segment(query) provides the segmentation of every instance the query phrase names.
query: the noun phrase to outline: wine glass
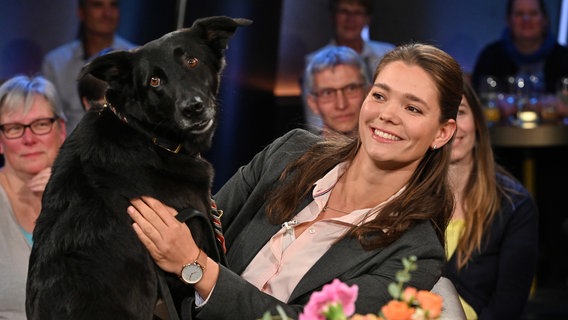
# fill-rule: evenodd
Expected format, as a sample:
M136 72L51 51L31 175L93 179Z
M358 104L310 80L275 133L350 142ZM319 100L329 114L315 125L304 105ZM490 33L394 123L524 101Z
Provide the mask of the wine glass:
M535 74L529 73L521 73L516 76L514 83L514 90L516 98L517 114L516 113L517 118L515 124L525 128L532 128L536 127L539 121L539 112L538 108L540 101L539 101L541 93L542 83L540 77Z
M483 78L480 85L479 94L480 101L483 107L485 118L487 122L488 126L492 126L500 121L501 117L501 113L499 109L498 97L500 93L498 79L494 76L488 75Z

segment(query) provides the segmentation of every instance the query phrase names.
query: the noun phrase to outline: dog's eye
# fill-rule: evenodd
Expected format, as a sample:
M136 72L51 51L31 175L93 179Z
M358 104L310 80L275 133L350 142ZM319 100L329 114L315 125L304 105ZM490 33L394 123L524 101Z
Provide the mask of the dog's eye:
M150 80L150 84L152 87L156 87L160 86L161 82L161 79L159 77L155 76L152 76Z
M197 58L189 58L185 60L185 63L186 67L190 68L194 68L198 65L199 61Z

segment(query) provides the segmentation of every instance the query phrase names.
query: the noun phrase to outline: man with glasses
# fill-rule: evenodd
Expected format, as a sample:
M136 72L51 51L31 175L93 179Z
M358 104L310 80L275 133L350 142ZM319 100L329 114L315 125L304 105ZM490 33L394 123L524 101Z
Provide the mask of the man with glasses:
M315 53L305 69L303 79L303 96L307 111L311 111L306 122L316 127L316 131L321 131L323 135L334 132L350 135L356 133L360 108L369 88L370 78L366 70L365 63L355 51L345 46L332 46L326 47Z
M0 280L0 319L26 320L25 307L25 297L28 262L32 244L32 233L41 209L42 195L51 174L51 167L66 137L65 115L60 111L57 92L52 83L42 77L15 76L0 85L0 152L5 158L4 166L0 170L0 262Z

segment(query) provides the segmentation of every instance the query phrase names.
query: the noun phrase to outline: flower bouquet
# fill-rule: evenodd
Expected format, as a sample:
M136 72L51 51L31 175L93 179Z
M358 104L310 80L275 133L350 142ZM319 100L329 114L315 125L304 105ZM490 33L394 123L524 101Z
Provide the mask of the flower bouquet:
M404 284L410 280L410 272L417 269L415 255L402 260L404 269L396 273L396 282L389 285L388 290L393 299L380 308L379 314L369 314L365 315L355 314L355 303L358 293L358 285L349 286L335 278L332 283L323 286L322 290L312 293L310 300L297 320L435 320L440 318L442 307L442 297L432 292L411 287L402 288ZM291 319L285 315L281 308L277 308L279 315L274 317L267 312L261 320Z

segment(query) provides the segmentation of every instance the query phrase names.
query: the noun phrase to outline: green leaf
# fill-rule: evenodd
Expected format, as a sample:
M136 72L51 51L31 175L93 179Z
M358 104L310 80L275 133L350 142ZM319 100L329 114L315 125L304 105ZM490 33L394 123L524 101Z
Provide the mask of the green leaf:
M401 295L402 294L401 289L396 283L391 283L390 285L389 283L388 290L389 294L395 299L399 299Z
M278 315L271 315L269 311L265 312L260 320L293 320L293 319L287 316L283 308L279 305L277 305L276 308Z
M286 314L283 308L279 305L278 306L277 304L276 309L282 320L288 320L290 319Z

